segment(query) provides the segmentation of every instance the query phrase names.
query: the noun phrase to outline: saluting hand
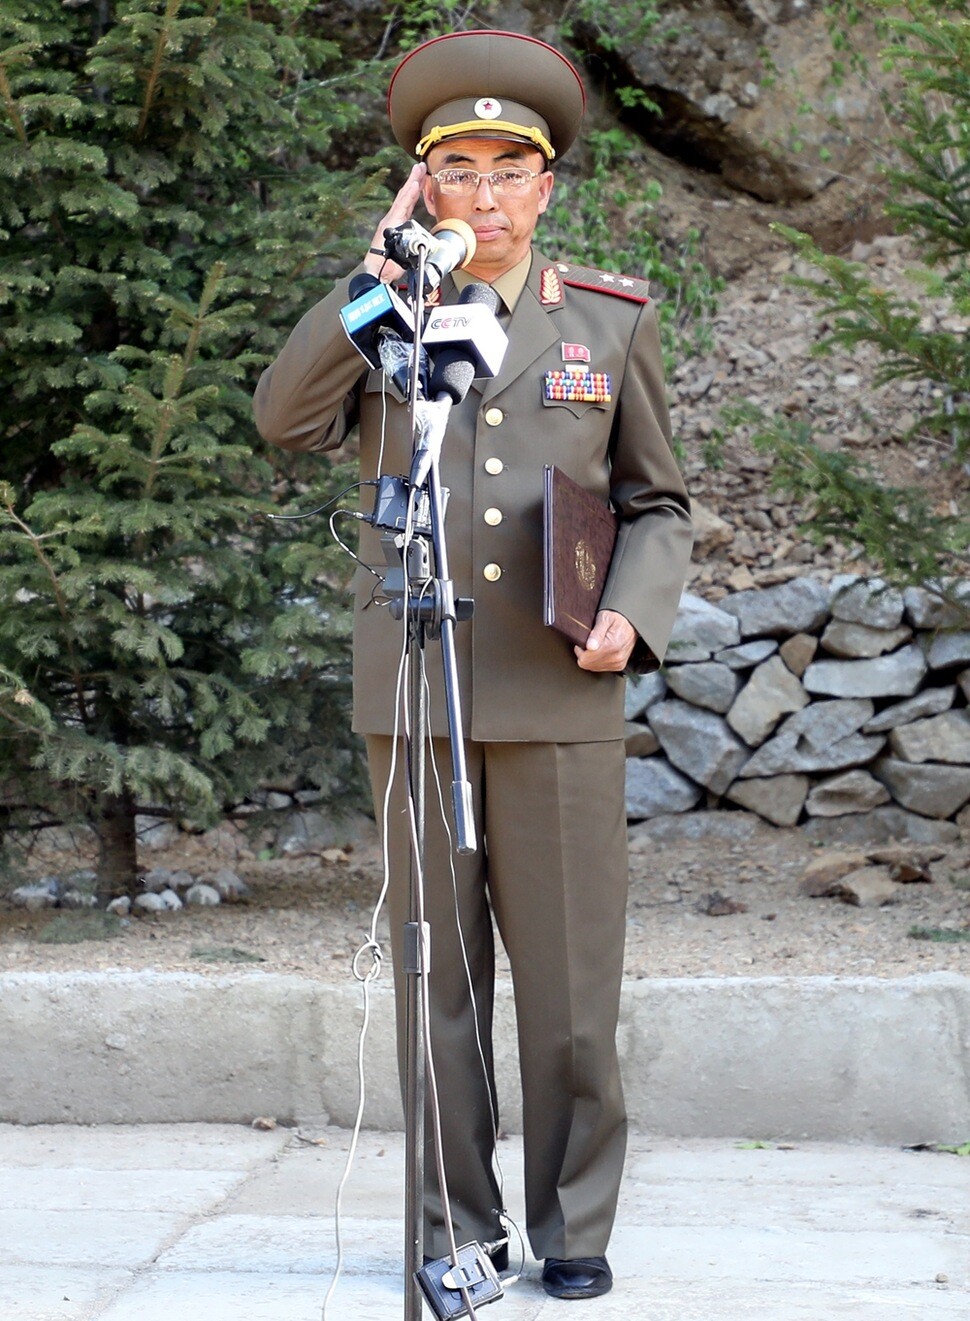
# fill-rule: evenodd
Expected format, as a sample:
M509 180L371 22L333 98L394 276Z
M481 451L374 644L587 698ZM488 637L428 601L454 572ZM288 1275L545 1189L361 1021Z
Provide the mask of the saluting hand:
M390 208L378 225L370 246L383 252L384 246L384 230L404 223L410 219L421 194L423 182L427 172L425 162L418 162L412 168L406 181L396 196ZM404 273L401 267L373 253L368 253L364 260L364 267L369 273L380 277L385 283L397 280Z
M578 665L585 670L603 672L622 672L626 667L638 636L632 624L620 613L610 610L600 610L597 615L595 623L584 648L577 646L574 649Z

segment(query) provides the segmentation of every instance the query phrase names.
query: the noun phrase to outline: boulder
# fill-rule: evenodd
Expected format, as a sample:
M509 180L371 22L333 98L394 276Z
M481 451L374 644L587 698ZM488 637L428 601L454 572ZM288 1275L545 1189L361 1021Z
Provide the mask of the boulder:
M221 897L218 891L212 886L200 882L189 887L185 894L185 905L214 906L221 904Z
M10 894L10 900L16 906L25 908L29 912L37 912L56 905L58 899L59 887L55 878L44 878L38 883L25 885L15 888Z
M139 849L160 850L172 847L177 843L179 833L176 825L168 819L145 815L136 815L135 826Z
M663 676L658 670L652 673L628 679L626 683L625 702L625 719L629 721L638 719L650 706L659 701L666 695L667 685Z
M280 852L293 857L318 854L325 848L343 846L372 838L375 830L373 821L360 812L310 810L288 815L277 834L276 847Z
M751 747L759 747L776 726L782 716L801 710L808 705L810 699L799 679L789 670L780 656L773 656L754 670L746 685L738 695L727 714L728 725Z
M171 869L158 867L150 870L142 877L141 885L144 891L150 893L159 893L167 889L175 888L174 879L174 873Z
M626 764L626 812L629 819L636 820L689 811L702 797L702 790L670 765L663 756L644 758L628 758Z
M669 667L666 675L668 686L673 693L694 705L723 714L729 710L741 686L741 677L730 667L714 660L690 664L682 664Z
M829 614L830 592L826 585L813 578L799 577L772 587L743 591L725 599L721 604L722 612L733 616L738 620L742 639L765 636L781 637L800 632L813 632L824 624Z
M826 894L830 886L844 876L865 866L870 861L866 851L859 849L829 851L814 859L806 866L799 883L799 892L809 897L820 897Z
M696 499L691 501L691 512L694 536L693 552L696 560L700 560L713 551L728 546L734 540L735 532L732 526Z
M806 670L802 681L809 692L838 698L908 696L916 692L927 670L927 663L919 646L912 644L892 654L871 659L848 661L825 660L813 662Z
M630 852L644 852L654 848L656 844L717 839L726 843L749 841L767 830L765 823L752 813L739 811L705 810L701 809L680 815L661 815L634 828L630 833Z
M831 654L843 658L872 658L894 650L912 637L912 630L906 626L890 629L875 628L868 625L833 619L826 627L821 639L821 646Z
M880 737L869 738L856 734L838 740L827 747L815 749L794 735L784 732L761 746L740 771L740 778L746 779L759 776L816 772L843 769L867 764L880 752L885 740Z
M873 764L873 773L887 786L896 802L912 811L931 818L942 819L953 816L970 798L970 766L958 766L931 764L914 764L884 755Z
M729 789L726 796L732 801L752 811L777 826L790 826L796 824L806 797L810 781L806 775L780 775L764 779L737 780Z
M720 179L723 185L772 204L811 198L830 182L860 175L859 142L878 137L882 124L877 86L848 66L833 99L830 50L823 11L801 0L717 0L699 6L687 0L674 0L660 8L659 27L631 35L631 25L642 15L640 6L579 6L571 20L576 40L591 52L610 80L646 94L655 112L638 116L639 131L668 157L684 160ZM867 23L853 31L853 42L861 42L867 63L879 48ZM784 128L798 124L798 144Z
M735 670L741 670L750 668L764 660L778 650L778 643L771 639L757 639L750 642L731 647L716 653L714 659L726 665Z
M904 599L907 619L915 627L922 630L930 630L955 627L965 618L970 601L970 582L959 582L949 581L942 585L943 596L922 586L914 586L904 589Z
M902 622L904 607L904 596L898 589L889 587L881 578L867 579L857 575L837 575L832 581L831 613L834 619L881 630L893 630L898 628Z
M798 677L802 677L808 665L813 659L818 647L818 639L811 634L803 633L797 633L781 644L780 651L781 656L788 668Z
M652 755L658 751L660 747L659 741L648 725L633 721L626 721L624 738L626 755L630 757L642 757Z
M712 712L701 710L674 698L657 705L649 712L650 724L670 762L697 783L704 785L717 794L724 794L748 756L748 749L738 740L722 717Z
M845 845L887 843L897 840L947 844L959 839L959 827L950 821L932 820L891 803L867 813L831 818L818 817L810 819L801 827L807 838L820 843Z
M909 723L892 730L889 737L890 748L895 755L910 763L937 762L970 765L970 712L964 710L951 710L939 715Z
M935 670L970 663L970 629L961 631L941 632L932 637L926 648L926 659L930 668Z
M808 795L805 806L809 816L837 816L870 811L874 808L890 801L890 795L885 786L865 770L856 769L829 778L818 783Z
M952 685L944 688L926 688L910 698L885 708L862 726L862 732L868 734L883 733L912 721L942 713L952 707L956 693L956 687Z
M904 892L904 886L892 880L887 867L867 866L848 873L839 879L833 881L823 890L814 891L815 897L835 897L855 906L876 907L898 902Z
M690 593L685 593L681 599L673 627L666 657L668 665L679 663L708 660L717 651L737 644L740 640L740 632L737 619L714 605Z
M761 746L744 766L740 777L745 779L778 774L797 774L828 770L837 770L864 764L880 752L885 741L882 737L864 738L856 732L873 713L872 702L862 699L813 703L788 718L773 738Z

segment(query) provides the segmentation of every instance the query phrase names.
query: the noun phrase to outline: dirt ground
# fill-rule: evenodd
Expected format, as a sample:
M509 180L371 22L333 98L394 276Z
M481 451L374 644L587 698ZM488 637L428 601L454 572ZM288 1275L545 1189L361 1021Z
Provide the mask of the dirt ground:
M912 929L966 930L970 924L970 840L952 847L931 868L932 881L904 885L898 902L884 907L857 907L834 898L809 898L798 890L807 864L832 847L814 844L800 828L777 829L746 813L707 813L699 838L656 838L650 827L634 827L631 833L631 877L626 968L629 978L782 975L894 976L941 970L970 971L970 943L913 938ZM223 830L206 837L185 836L175 850L153 851L147 861L154 867L187 868L197 875L229 866L249 885L250 897L244 902L122 919L111 934L74 943L46 943L53 922L68 923L68 935L93 931L90 916L49 909L34 914L0 905L0 970L155 969L217 974L241 970L294 973L332 982L351 978L351 959L370 931L372 910L380 890L381 858L375 842L321 856L261 860L237 836ZM83 856L36 854L30 869L37 876L85 863ZM383 915L376 930L387 948L387 920Z

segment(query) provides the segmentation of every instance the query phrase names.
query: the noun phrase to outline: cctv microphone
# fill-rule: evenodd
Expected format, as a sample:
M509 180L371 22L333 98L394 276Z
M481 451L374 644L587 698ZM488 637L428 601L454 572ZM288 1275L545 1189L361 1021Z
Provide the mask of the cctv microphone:
M425 409L425 426L413 457L409 480L412 487L421 487L441 452L449 409L464 400L475 377L496 375L508 340L494 316L500 299L489 285L472 283L463 290L457 304L436 311L429 322L424 341L432 352L433 369L427 391L430 400ZM435 325L431 339L427 336Z
M375 276L362 272L352 278L349 288L351 300L339 313L341 322L347 336L371 367L376 369L381 367L380 342L385 334L394 333L400 338L413 339L414 319L410 308L389 285L380 282Z
M437 289L445 275L457 268L464 268L473 259L477 245L474 232L470 225L460 219L445 219L429 232L412 219L399 226L386 229L384 233L388 257L402 267L417 269L421 256L425 254L425 285L428 290Z
M461 403L475 377L494 377L500 369L508 343L507 337L494 316L500 304L499 295L488 284L476 283L463 288L457 304L437 308L432 312L422 339L431 354L434 366L428 392L432 400L446 394L455 403Z

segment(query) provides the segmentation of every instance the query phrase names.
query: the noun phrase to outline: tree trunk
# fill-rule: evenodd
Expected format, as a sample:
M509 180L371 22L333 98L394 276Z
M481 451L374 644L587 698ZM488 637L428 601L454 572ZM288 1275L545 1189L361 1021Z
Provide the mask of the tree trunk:
M98 891L110 898L126 894L134 898L137 885L137 846L135 824L136 806L131 794L123 793L102 799L100 820L95 824L99 836Z

